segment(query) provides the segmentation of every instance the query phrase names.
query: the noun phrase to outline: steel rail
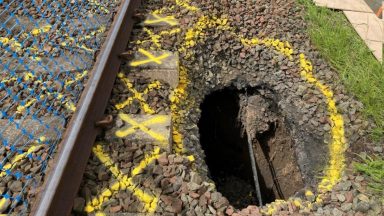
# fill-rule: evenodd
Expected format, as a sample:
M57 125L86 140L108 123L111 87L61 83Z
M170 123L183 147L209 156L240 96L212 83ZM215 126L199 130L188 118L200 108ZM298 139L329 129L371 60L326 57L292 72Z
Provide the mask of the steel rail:
M93 144L100 129L95 126L96 122L102 119L114 84L115 79L121 63L118 55L123 52L128 42L133 25L132 16L134 9L140 4L140 0L122 0L118 11L115 17L110 30L95 64L92 70L91 75L82 94L75 113L70 122L64 137L59 146L56 158L49 163L49 170L47 173L46 180L40 190L42 191L37 196L31 211L31 215L43 216L44 215L49 216L53 215L58 216L62 216L70 214L74 199L80 185L83 173L90 155Z

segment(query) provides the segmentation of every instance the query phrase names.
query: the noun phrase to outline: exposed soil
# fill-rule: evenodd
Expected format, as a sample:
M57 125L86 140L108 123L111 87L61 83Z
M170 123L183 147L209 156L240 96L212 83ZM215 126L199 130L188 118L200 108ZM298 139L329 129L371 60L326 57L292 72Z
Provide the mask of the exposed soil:
M285 199L294 194L304 187L304 183L296 160L294 148L294 142L286 125L283 117L279 114L278 107L273 94L270 90L264 89L251 96L241 95L242 100L241 104L241 121L247 134L251 138L258 170L261 175L259 178L261 186L265 192L261 194L265 204L276 199Z
M202 115L199 124L201 138L201 143L206 155L206 161L212 178L215 182L218 189L225 196L226 196L233 205L240 208L255 203L256 199L255 189L253 185L252 171L247 146L247 137L243 136L240 122L238 120L239 108L239 98L235 91L223 90L207 96L201 107L202 109Z
M294 155L294 143L282 117L279 116L277 106L272 98L265 98L272 95L263 91L264 97L258 91L254 91L253 95L248 96L242 91L231 90L227 88L208 95L201 106L202 114L199 124L201 139L201 143L206 155L206 160L211 178L215 181L218 191L228 198L232 205L239 209L257 203L257 199L248 146L248 137L251 137L258 174L263 203L273 202L276 198L281 199L290 197L304 187L303 180Z

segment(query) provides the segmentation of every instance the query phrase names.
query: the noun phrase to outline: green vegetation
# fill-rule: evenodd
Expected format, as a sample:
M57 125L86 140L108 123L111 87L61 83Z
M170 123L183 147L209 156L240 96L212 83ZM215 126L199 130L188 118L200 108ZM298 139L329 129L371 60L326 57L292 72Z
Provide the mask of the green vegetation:
M364 173L366 175L370 178L369 185L373 190L378 192L384 195L384 162L383 158L376 156L372 158L372 157L367 156L366 158L362 157L361 158L362 162L360 163L355 163L355 169L360 172Z
M312 0L297 0L305 7L305 18L309 24L308 30L312 42L320 52L325 59L327 59L339 74L344 86L364 104L364 112L367 117L372 118L376 125L372 134L372 136L375 140L384 139L384 67L374 57L365 44L352 27L342 12L334 11L330 9L317 7L312 2Z

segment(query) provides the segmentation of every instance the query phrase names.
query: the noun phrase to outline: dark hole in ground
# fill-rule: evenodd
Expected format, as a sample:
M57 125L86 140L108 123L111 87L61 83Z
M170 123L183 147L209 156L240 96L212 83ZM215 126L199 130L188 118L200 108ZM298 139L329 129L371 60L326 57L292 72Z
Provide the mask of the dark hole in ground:
M283 199L293 195L299 190L303 188L303 183L300 172L295 159L293 148L293 142L282 118L278 116L276 103L259 95L258 91L254 89L251 96L245 96L245 92L227 88L208 95L201 105L202 114L199 122L200 140L206 156L206 162L209 168L211 179L215 182L218 191L222 193L235 208L243 208L249 205L256 205L258 201L256 195L245 127L252 128L254 134L251 139L258 172L263 204L271 202L277 199ZM260 124L244 125L247 118L254 122L260 121ZM249 109L253 109L247 113L251 118L243 111Z

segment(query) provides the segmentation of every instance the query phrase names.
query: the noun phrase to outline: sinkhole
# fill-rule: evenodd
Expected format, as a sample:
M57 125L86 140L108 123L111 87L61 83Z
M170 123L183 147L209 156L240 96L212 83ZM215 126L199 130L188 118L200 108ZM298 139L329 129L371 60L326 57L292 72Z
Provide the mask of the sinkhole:
M256 88L240 90L230 88L226 88L207 95L201 105L202 114L199 123L200 141L206 156L205 160L209 170L209 176L215 183L218 191L222 193L235 208L242 208L260 203L257 194L255 183L254 170L257 171L262 204L270 203L277 199L285 199L293 195L304 187L303 179L296 161L294 150L294 143L288 128L279 113L277 104L273 94L270 90ZM252 157L256 165L252 167ZM248 146L252 146L251 153Z

